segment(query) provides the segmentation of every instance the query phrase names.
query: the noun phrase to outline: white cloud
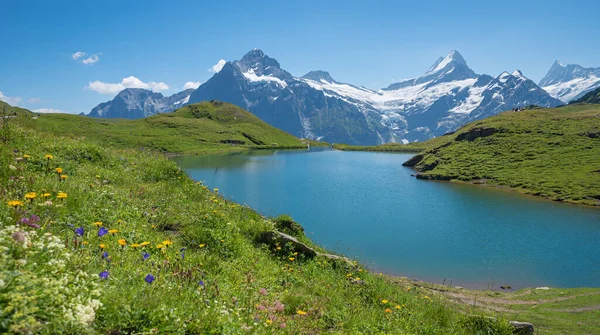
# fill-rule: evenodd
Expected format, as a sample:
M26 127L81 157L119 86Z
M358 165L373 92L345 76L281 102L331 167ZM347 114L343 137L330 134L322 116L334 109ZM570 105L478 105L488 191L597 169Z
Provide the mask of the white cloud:
M29 103L38 103L42 100L38 97L33 97L35 98L31 98L26 101Z
M0 100L5 102L9 104L10 105L15 105L21 102L23 98L19 97L13 97L5 96L0 90Z
M82 57L86 55L86 53L84 52L78 51L73 54L72 53L72 58L75 60L77 60Z
M126 78L123 78L120 83L107 83L99 81L90 82L86 88L87 89L95 91L101 94L109 94L114 95L127 88L139 88L148 89L157 92L163 91L169 89L168 85L162 82L144 82L134 76L130 76Z
M208 72L212 72L217 73L221 70L226 63L227 62L223 59L220 59L217 63L207 70Z
M87 65L91 65L99 61L99 56L98 54L94 54L89 57L83 60L82 59L82 63Z
M65 113L69 114L68 112L55 109L49 108L41 108L43 109L37 109L32 111L35 113Z
M186 82L183 87L184 90L191 89L196 89L200 86L200 82Z

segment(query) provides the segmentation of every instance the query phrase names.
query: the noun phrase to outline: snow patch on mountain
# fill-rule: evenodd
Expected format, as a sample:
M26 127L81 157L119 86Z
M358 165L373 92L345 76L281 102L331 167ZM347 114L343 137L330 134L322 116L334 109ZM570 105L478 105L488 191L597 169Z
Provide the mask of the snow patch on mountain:
M271 75L257 75L254 70L255 69L251 68L244 72L243 71L243 76L251 82L274 82L281 86L283 88L287 87L287 83L284 81L278 78Z

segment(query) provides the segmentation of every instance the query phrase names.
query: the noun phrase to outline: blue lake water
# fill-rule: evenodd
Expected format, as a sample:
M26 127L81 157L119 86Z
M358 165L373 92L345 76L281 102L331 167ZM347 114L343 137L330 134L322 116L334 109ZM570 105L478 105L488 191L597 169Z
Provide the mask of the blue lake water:
M527 286L582 287L600 287L600 209L558 203L489 188L440 182L416 180L411 169L400 166L412 155L400 154L318 150L314 151L257 151L250 154L212 155L177 158L177 162L194 180L203 181L211 188L217 187L226 198L248 205L266 215L289 214L305 228L308 236L323 247L359 260L374 271L414 278L431 282L481 288L509 285L515 288Z

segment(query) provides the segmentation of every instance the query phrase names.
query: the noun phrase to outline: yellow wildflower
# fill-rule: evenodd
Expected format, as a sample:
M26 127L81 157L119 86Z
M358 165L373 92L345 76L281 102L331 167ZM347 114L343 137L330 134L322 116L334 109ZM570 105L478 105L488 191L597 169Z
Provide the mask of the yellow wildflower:
M162 242L163 245L167 247L168 247L168 246L173 244L172 241L168 240L166 240Z
M29 159L31 156L27 154L26 154L24 155L23 156L24 159Z
M53 159L53 156L49 154L46 154L44 157L44 159L51 160Z
M25 193L25 198L29 200L32 200L36 198L37 197L37 193L35 192L30 192L26 194Z
M104 243L100 243L102 244L99 244L100 249L103 250L107 247L106 246Z
M143 247L146 246L150 244L150 242L145 241L139 244L141 246L139 247Z
M305 315L308 313L306 312L301 310L297 310L297 314L300 315Z
M57 174L61 174L63 173L63 169L59 167L58 166L55 170Z
M356 277L355 280L358 281L362 279L360 277Z
M277 245L276 250L281 250L281 248L282 247L278 246Z
M94 176L98 179L99 179L102 177L99 175Z
M57 197L59 199L66 199L67 197L67 193L63 192L58 192Z
M114 235L116 233L120 231L116 229L112 229L108 231L109 233Z
M298 255L298 252L294 252L293 255Z
M162 244L159 244L155 247L158 249L160 249L164 247L165 246L161 243Z
M388 300L384 299L381 301L381 303L386 304L388 303Z
M125 239L119 239L118 242L119 245L123 247L127 244Z
M43 192L42 197L46 198L51 196L51 193L44 193Z
M219 192L219 189L218 188L214 188L214 192L217 193Z
M289 259L290 261L294 261L296 259L294 257L290 257Z
M98 222L94 222L93 225L97 227L98 227L102 226L102 222L96 221Z
M395 307L396 309L400 309L403 308L399 305L396 305Z
M266 323L267 325L271 325L272 324L272 320L268 319L267 318Z
M390 313L393 311L391 309L387 308L384 310L386 313Z
M61 177L59 178L63 179L63 180L68 178L68 175L63 174L59 176Z
M353 275L350 273L346 275L346 277L350 277Z
M15 200L7 202L8 206L12 207L16 207L24 205L23 204L22 202L17 200Z
M203 248L207 245L203 243L198 246L201 248Z
M84 241L83 240L82 245L87 245L90 243L88 241Z
M140 244L134 243L135 244L131 244L130 247L132 248L136 248L140 247Z

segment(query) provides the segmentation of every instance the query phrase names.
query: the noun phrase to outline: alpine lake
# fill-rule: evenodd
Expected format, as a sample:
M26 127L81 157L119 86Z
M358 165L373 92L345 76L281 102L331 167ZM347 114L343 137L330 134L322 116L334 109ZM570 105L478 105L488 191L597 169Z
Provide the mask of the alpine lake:
M527 287L600 287L600 209L559 203L495 188L445 182L416 180L413 169L401 166L412 154L360 152L346 152L320 148L308 150L261 150L240 154L227 154L175 157L176 162L195 180L204 182L209 188L217 188L225 198L247 205L267 216L288 214L304 227L308 237L324 248L359 261L373 271L436 283L472 288Z

